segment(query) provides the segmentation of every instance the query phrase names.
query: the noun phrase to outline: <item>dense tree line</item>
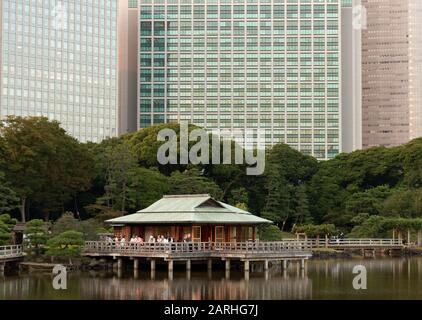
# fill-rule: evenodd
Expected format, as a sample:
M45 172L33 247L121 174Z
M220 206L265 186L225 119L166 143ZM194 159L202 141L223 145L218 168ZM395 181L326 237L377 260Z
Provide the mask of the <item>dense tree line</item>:
M22 221L36 219L55 221L70 211L77 220L102 221L106 219L135 212L148 206L166 194L208 193L221 200L273 220L280 231L289 231L300 225L333 225L345 234L357 229L360 234L364 233L365 225L378 217L415 219L422 218L422 139L417 139L405 145L394 148L377 148L340 155L329 161L318 162L315 158L302 154L286 145L280 144L267 151L265 175L259 176L246 176L246 165L158 165L157 152L163 142L157 141L157 134L162 128L169 127L178 133L179 126L175 124L156 126L117 138L108 139L98 144L92 143L83 144L66 134L57 122L41 118L28 118L10 117L0 123L0 214L7 214ZM3 221L2 231L8 229Z

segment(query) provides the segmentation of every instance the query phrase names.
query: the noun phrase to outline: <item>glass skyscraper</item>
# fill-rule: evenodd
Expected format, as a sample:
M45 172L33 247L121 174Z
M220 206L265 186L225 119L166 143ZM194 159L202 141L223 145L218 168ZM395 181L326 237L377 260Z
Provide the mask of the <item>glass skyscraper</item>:
M332 158L342 150L341 133L341 54L341 0L141 0L139 4L139 41L138 122L140 129L157 123L188 121L208 129L266 129L269 144L284 142L305 153L324 159Z
M117 135L117 24L118 4L116 0L69 0L65 1L47 0L0 0L0 116L14 115L19 116L45 116L59 121L68 132L82 141L99 141L105 137Z

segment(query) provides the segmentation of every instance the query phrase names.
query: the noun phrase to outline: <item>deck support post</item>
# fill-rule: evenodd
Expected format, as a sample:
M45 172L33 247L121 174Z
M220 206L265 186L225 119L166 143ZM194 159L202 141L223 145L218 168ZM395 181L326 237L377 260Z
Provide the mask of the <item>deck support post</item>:
M0 263L0 277L4 277L5 263Z
M174 265L174 261L173 260L169 260L168 263L168 271L170 272L171 271L172 273Z
M139 259L135 258L134 259L134 270L137 271L139 270Z
M150 263L151 267L151 272L155 272L156 268L156 263L155 259L151 259Z
M186 269L187 271L191 271L191 260L187 260L186 263Z
M225 263L225 275L226 279L230 279L230 268L231 270L230 260L226 260Z
M283 260L282 263L282 267L283 271L286 271L287 269L287 265L288 261L287 260Z
M264 271L268 271L269 269L269 262L270 261L266 260L264 262Z
M207 266L208 272L212 272L212 262L213 262L210 258L207 262Z
M244 263L244 270L245 272L249 272L250 270L250 262L249 260L245 260Z
M117 267L118 271L121 271L123 266L123 260L122 258L118 258L117 261Z
M229 259L228 258L225 262L225 268L226 272L230 272L231 266L231 264Z
M169 280L173 280L173 274L174 266L174 262L173 260L169 260L168 263L168 274Z
M305 259L301 259L301 270L304 270L305 268Z

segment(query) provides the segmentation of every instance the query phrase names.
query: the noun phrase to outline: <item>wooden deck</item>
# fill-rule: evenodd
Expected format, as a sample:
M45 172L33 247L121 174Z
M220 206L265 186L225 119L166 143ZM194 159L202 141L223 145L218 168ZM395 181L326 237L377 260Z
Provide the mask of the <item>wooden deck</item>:
M9 246L0 246L0 276L4 276L4 272L6 263L17 261L21 260L24 256L26 254L24 254L22 246L16 245L11 245Z
M22 246L16 245L11 245L9 246L0 246L0 263L14 260L18 260L22 258L24 254Z
M212 243L208 242L204 243L157 243L129 244L123 245L110 242L86 242L83 255L91 257L103 257L107 256L116 257L157 258L162 258L166 260L181 260L232 259L255 261L289 259L308 259L311 255L311 249L301 242L255 242L233 243Z

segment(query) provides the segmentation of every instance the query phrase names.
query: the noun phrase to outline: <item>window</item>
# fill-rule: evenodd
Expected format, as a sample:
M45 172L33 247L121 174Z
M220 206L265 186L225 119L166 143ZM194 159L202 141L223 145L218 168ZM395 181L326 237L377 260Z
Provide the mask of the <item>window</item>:
M199 226L195 226L191 229L193 230L193 234L192 241L195 242L201 242L201 227Z
M215 229L215 242L224 242L224 227L222 226L216 226Z

